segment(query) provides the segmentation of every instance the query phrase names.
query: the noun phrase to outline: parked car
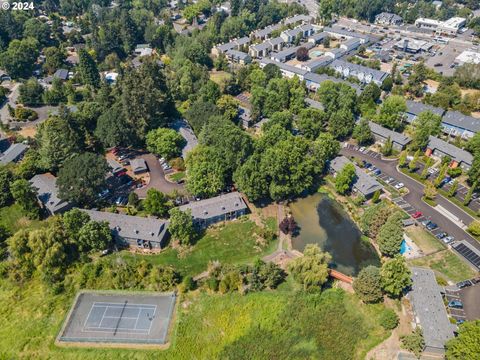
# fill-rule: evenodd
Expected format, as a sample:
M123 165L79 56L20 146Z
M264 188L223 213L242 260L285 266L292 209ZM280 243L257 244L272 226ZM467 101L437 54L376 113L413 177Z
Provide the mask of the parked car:
M439 227L438 226L438 225L432 222L430 222L426 227L427 229L431 231Z
M420 223L424 226L426 226L431 223L431 221L427 219L423 221Z
M471 279L472 283L475 284L480 283L480 277L475 278Z
M463 288L468 287L473 285L471 281L469 280L464 280L466 281L462 281L456 284L459 289Z
M394 187L399 190L400 189L404 187L404 184L403 183L399 183L394 186Z
M127 175L127 172L126 171L122 171L117 173L116 172L115 176L120 177Z
M105 198L110 192L110 190L108 189L106 189L102 191L98 194L99 199L100 198Z
M444 232L440 232L442 233L438 233L436 236L435 234L436 238L441 239L445 238L448 234Z
M446 237L442 239L444 243L448 244L454 241L455 238L452 236L446 236Z
M452 300L448 303L448 307L453 308L462 309L463 307L463 303L459 300Z
M385 181L387 184L389 184L395 180L391 177L389 178Z
M363 153L365 149L365 147L360 147L359 151Z
M440 187L442 187L450 181L451 181L451 178L447 176L446 178L445 176L444 180L443 178L440 184Z
M475 193L472 194L472 199L477 199L479 195L479 194L475 192Z
M415 219L419 218L423 216L423 213L419 211L417 211L411 216Z
M379 176L381 174L381 170L379 169L375 169L377 170L373 171L373 173L375 176Z
M456 319L456 324L459 325L463 324L465 321L465 319Z

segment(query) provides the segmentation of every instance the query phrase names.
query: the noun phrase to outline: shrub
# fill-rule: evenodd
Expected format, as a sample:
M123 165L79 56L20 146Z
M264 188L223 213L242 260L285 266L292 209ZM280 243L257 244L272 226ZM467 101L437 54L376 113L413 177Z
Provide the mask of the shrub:
M169 161L169 165L178 171L185 171L185 166L183 158L177 157L175 158L174 158Z
M380 315L380 324L384 329L388 330L392 330L397 327L397 326L399 322L399 318L393 309L384 309Z
M14 114L14 116L17 120L22 121L33 121L37 119L38 119L38 114L33 110L19 106L15 109Z
M462 169L458 167L456 168L450 168L447 170L447 174L453 178L460 176L462 173Z

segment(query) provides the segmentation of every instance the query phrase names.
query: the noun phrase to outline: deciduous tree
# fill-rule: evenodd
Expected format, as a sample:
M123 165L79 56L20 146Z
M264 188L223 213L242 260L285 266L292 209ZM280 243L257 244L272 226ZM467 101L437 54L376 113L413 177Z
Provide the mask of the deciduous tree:
M391 297L400 297L404 289L412 285L411 275L411 271L407 266L404 257L400 255L396 255L393 259L388 260L383 263L381 270L382 283L384 291Z

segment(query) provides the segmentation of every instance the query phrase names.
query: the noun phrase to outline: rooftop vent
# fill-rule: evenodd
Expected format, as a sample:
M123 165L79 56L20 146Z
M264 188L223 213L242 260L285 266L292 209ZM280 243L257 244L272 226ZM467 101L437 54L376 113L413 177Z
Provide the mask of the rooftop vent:
M224 210L225 210L225 206L222 206L221 209Z
M137 235L139 232L139 230L135 229L134 231Z
M205 214L203 215L207 215L208 213L209 212L205 210L203 213Z
M235 204L235 207L238 207L239 205L239 203L237 201Z

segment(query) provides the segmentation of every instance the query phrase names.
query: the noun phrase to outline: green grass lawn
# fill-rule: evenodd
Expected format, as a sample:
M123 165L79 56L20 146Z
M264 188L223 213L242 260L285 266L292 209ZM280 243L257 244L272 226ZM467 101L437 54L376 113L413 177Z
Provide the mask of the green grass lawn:
M177 172L169 176L169 178L173 181L177 182L185 178L185 172L179 171L181 172Z
M475 272L455 254L447 249L418 259L408 261L410 265L430 268L447 280L450 280L456 282L471 278L475 275Z
M175 249L169 248L157 255L146 256L133 254L129 252L123 252L121 256L127 259L138 258L144 259L154 264L168 265L172 265L183 275L196 275L206 270L209 261L217 260L223 263L239 264L252 262L256 257L260 257L273 251L277 243L275 241L263 248L257 245L256 240L258 239L259 227L253 222L245 218L243 218L208 230L202 238L185 254L181 254Z
M0 224L6 227L12 233L16 232L17 230L41 226L41 222L37 220L30 220L27 215L22 208L17 204L6 207L0 208Z
M224 71L214 71L210 72L210 80L214 81L216 83L220 86L222 86L233 76L229 73Z
M439 251L446 249L442 242L436 238L422 228L416 226L412 226L405 229L405 232L425 254L430 254Z
M378 315L383 305L366 306L360 303L355 297L340 290L328 290L320 295L297 293L289 290L267 291L242 295L238 294L212 295L197 292L188 294L177 311L177 322L174 327L171 346L168 350L93 349L55 347L54 341L73 299L73 294L53 295L35 279L18 288L17 284L11 286L4 278L0 281L0 359L79 359L83 360L98 359L162 359L166 360L201 359L312 359L337 360L363 359L368 350L390 335L378 325Z

